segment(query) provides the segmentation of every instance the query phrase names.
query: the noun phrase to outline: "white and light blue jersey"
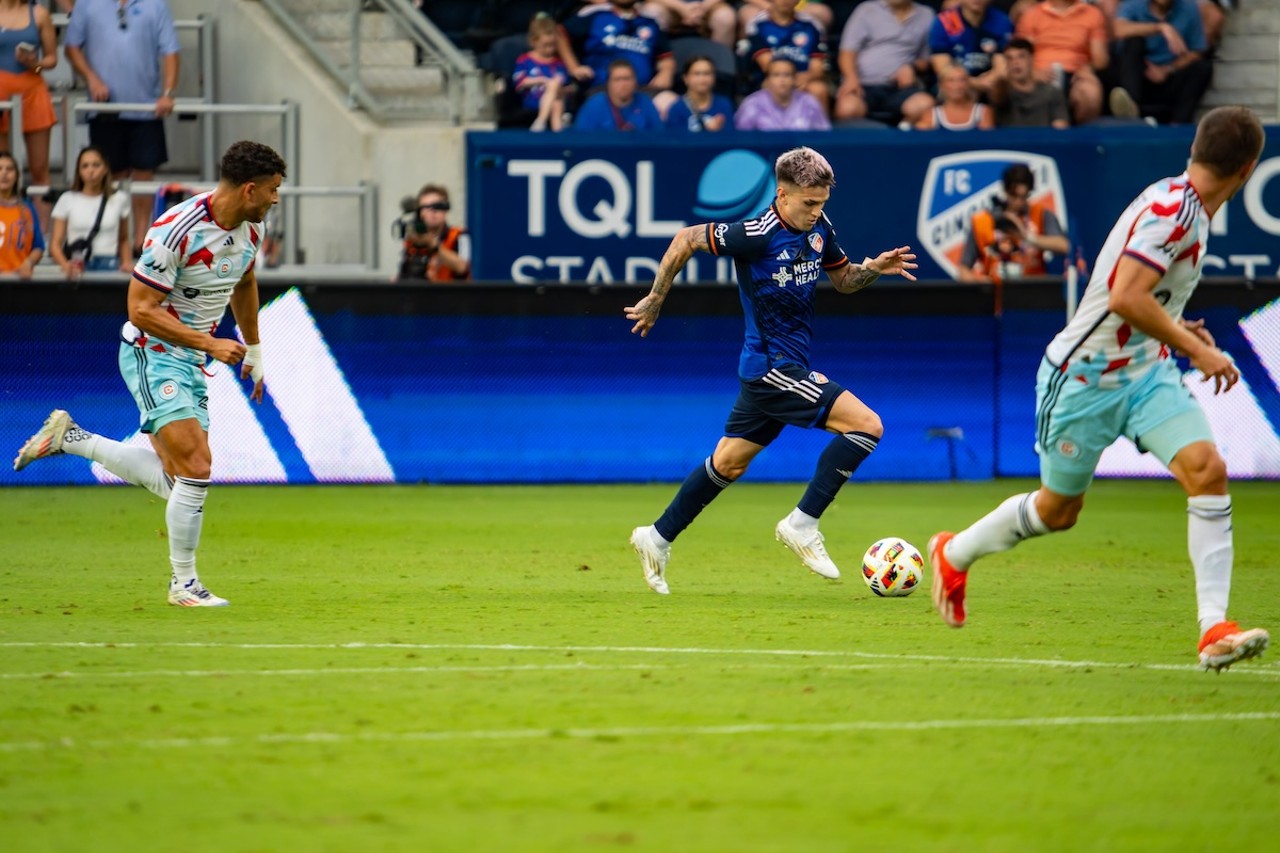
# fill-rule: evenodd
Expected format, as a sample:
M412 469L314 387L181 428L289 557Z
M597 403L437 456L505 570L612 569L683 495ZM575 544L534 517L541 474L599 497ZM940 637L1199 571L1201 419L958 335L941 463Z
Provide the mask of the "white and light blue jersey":
M1181 320L1184 309L1200 279L1211 221L1186 173L1153 183L1128 206L1113 228L1097 258L1090 280L1073 318L1048 346L1045 356L1062 371L1097 375L1099 387L1119 387L1137 381L1159 362L1170 357L1168 346L1135 328L1108 308L1110 294L1120 260L1126 256L1146 265L1162 275L1153 293L1170 319Z
M167 210L148 230L142 255L135 266L133 278L167 295L160 305L186 326L198 332L213 334L226 311L234 287L253 266L263 238L264 224L246 221L229 231L216 222L210 207L211 192L197 195ZM164 342L166 349L179 357L202 363L206 360L206 353ZM127 322L123 333L126 340L134 340L140 332Z

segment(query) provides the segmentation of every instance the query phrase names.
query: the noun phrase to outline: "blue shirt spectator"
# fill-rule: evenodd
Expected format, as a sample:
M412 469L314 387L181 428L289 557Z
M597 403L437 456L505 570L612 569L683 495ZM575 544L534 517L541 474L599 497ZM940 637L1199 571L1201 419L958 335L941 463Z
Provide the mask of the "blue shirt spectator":
M560 44L560 54L575 77L582 79L578 71L579 64L591 68L593 79L597 85L606 79L610 63L620 58L630 62L641 85L669 89L674 69L674 59L666 37L655 20L635 13L636 0L614 0L607 5L591 6L565 21L562 28L565 37Z
M932 26L930 36L930 48L935 72L940 74L939 57L947 64L955 63L963 66L972 78L992 70L1013 35L1013 25L1007 14L991 6L991 0L960 0L959 6L939 12Z
M1117 12L1117 19L1136 23L1153 24L1167 23L1181 36L1188 50L1204 55L1208 48L1201 15L1196 0L1173 0L1163 18L1156 14L1149 0L1126 0ZM1145 36L1145 54L1148 61L1157 65L1172 65L1176 58L1164 35L1156 33Z
M763 81L769 58L781 58L791 60L798 74L809 72L815 60L820 62L826 60L827 48L821 33L813 23L793 16L787 23L774 20L778 13L774 11L769 15L754 21L747 33L753 68L753 85L757 89Z
M165 94L161 71L161 58L180 54L180 47L171 12L164 0L128 0L124 6L114 0L80 0L74 5L64 37L64 46L81 51L92 72L109 90L108 101L120 103L152 103ZM121 113L120 118L144 120L157 118L154 112Z
M663 123L650 97L638 91L635 72L625 59L614 60L608 68L608 79L605 90L592 95L582 106L574 123L574 128L580 130L604 130L625 132L662 130Z
M733 126L734 107L731 101L723 95L713 94L709 108L699 110L686 96L673 103L668 112L666 124L668 129L678 131L701 132L707 130L727 129Z

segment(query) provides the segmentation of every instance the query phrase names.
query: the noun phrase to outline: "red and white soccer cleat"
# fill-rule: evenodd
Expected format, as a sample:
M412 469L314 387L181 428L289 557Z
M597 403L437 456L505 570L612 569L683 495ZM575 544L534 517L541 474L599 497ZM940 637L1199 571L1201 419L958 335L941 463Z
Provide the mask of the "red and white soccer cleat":
M937 532L930 540L928 547L930 560L932 565L932 579L931 590L934 605L942 619L950 626L958 628L963 626L966 618L965 609L965 592L967 573L955 569L946 558L944 551L946 543L954 537L954 533L947 531Z
M1266 630L1258 628L1241 631L1238 624L1233 621L1224 621L1218 623L1205 632L1199 643L1199 668L1206 670L1212 670L1220 672L1237 662L1258 656L1269 646L1269 634Z

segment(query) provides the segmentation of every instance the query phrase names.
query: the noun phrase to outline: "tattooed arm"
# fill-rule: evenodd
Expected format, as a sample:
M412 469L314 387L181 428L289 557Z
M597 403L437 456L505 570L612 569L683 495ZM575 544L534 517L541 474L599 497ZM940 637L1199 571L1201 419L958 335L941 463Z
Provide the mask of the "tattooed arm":
M710 247L707 241L707 224L687 226L676 234L662 259L650 293L635 304L624 309L624 313L627 319L635 321L632 331L645 337L655 324L664 301L676 276L696 251L709 251Z
M917 280L910 270L917 268L917 264L913 263L916 257L909 248L904 246L882 253L874 259L865 259L862 264L850 263L840 268L829 272L829 276L837 290L843 293L854 293L872 284L883 274L899 274L909 280Z

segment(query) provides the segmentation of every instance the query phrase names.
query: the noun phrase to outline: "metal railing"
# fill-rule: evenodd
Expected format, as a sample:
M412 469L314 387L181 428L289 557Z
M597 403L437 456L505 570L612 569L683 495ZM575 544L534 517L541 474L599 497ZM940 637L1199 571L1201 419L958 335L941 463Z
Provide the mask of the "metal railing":
M323 4L301 0L262 0L262 4L326 72L345 87L350 106L361 108L377 119L418 119L431 117L430 103L441 99L445 102L444 118L456 124L483 118L488 99L484 97L485 76L472 59L457 48L417 9L406 0L357 0ZM395 66L367 61L367 55L381 55L364 42L385 38L389 29L396 40L413 44L413 63ZM327 15L326 22L346 14L346 23L340 27L320 30L312 23L318 15ZM423 72L436 73L443 81L443 90L433 97ZM379 15L390 24L382 28L362 26L366 14ZM347 46L345 56L324 47L321 41Z
M279 104L217 104L187 99L176 99L173 115L186 114L198 114L277 115L281 121L281 155L285 160L294 181L300 181L299 109L297 103L285 101ZM154 112L155 103L104 103L82 100L80 93L66 93L80 97L67 97L63 103L64 123L69 127L79 114L97 113ZM299 221L296 199L287 199L286 216L293 225L286 236L285 251L286 257L297 258L297 237ZM76 159L72 134L64 134L66 149L64 153L65 179L69 185L73 179ZM211 180L216 172L216 152L211 145L203 154L202 178Z

